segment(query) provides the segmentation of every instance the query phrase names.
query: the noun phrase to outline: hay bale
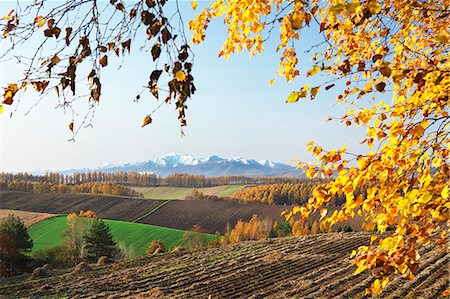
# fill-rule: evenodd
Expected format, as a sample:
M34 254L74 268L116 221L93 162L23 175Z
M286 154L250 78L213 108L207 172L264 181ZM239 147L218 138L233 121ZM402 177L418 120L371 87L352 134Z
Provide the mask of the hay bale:
M175 247L171 252L171 253L182 254L180 253L185 253L186 251L187 250L181 247Z
M77 264L72 273L79 273L86 272L90 270L91 270L91 268L88 264L84 262L79 262L81 263Z
M109 257L105 256L102 256L98 259L97 264L98 266L105 265L109 263L110 263Z
M32 271L31 279L34 279L47 277L48 274L46 270L42 267L38 267Z
M51 266L48 264L46 264L42 266L43 269L48 272L51 271Z
M157 248L153 253L153 255L155 255L164 253L164 249L162 248Z

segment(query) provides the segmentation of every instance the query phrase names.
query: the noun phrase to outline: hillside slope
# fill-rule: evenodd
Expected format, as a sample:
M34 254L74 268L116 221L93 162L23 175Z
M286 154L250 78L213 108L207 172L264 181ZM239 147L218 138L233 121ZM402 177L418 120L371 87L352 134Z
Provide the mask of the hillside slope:
M225 232L228 222L232 228L239 219L247 221L255 214L264 218L270 218L274 220L280 219L281 212L292 207L288 206L268 205L253 203L245 203L234 201L223 201L177 200L167 201L108 196L102 195L70 194L35 194L26 192L10 191L0 191L0 209L10 209L37 212L43 212L57 214L65 214L82 210L91 210L97 213L100 218L141 223L186 230L192 229L193 225L199 225L208 233Z
M53 193L49 194L41 193L37 194L28 192L12 191L0 191L0 209L10 209L57 214L66 214L72 212L78 212L81 210L91 210L95 212L102 218L126 221L133 221L157 207L163 203L163 201L155 201L143 199L120 197L101 195L77 194L63 194Z
M183 230L136 223L113 220L103 220L110 227L113 238L116 244L124 244L132 252L133 256L145 256L149 244L154 240L158 240L162 241L167 249L171 249L181 244L185 231ZM39 222L29 228L28 231L30 236L33 241L33 248L32 252L56 246L63 244L63 233L67 227L67 217L59 216ZM210 241L216 238L214 235L207 235L207 240Z
M349 260L350 251L369 242L369 235L364 233L340 233L291 238L270 239L258 242L247 242L204 251L185 254L168 254L101 267L82 274L70 274L68 270L55 276L39 280L30 280L28 274L19 279L0 280L0 293L7 298L43 298L205 298L363 298L365 289L375 279L366 272L353 276L354 269ZM380 298L438 298L449 284L448 267L450 255L443 252L432 251L428 248L422 251L423 260L414 280L395 278Z
M192 194L194 188L189 188L179 187L160 186L156 187L133 187L131 188L143 194L145 198L152 199L169 200L178 199L183 200L187 196ZM211 195L221 197L230 197L233 193L246 187L248 185L223 185L219 186L200 188L195 188L196 189L206 195Z

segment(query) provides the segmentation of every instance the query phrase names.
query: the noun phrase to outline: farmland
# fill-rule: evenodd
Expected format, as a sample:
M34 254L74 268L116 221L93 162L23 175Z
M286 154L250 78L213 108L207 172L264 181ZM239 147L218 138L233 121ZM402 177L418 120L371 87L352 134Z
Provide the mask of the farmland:
M161 240L165 245L167 249L180 245L185 231L136 223L110 220L104 222L110 226L113 237L117 244L122 243L132 250L136 256L140 256L145 255L145 251L152 240ZM62 234L67 226L67 217L60 216L42 221L34 225L29 228L29 233L34 242L33 252L43 249L56 246L62 244ZM216 237L212 235L207 235L210 241Z
M279 219L280 213L291 206L269 205L231 201L224 201L176 200L168 201L130 198L99 195L69 194L36 194L24 192L0 191L0 209L10 209L58 214L65 214L82 210L91 210L97 213L100 218L115 220L134 222L185 230L191 229L195 225L200 225L206 232L214 234L217 230L222 233L226 231L227 225L234 226L239 219L247 221L255 214L264 218Z
M185 199L186 196L191 194L194 188L170 187L161 186L159 187L134 187L132 188L138 192L143 193L145 198L152 199L168 200L175 199ZM199 191L206 195L212 195L220 197L230 197L233 193L246 187L248 185L224 185L220 186L201 188L195 188Z
M205 230L210 233L214 233L217 231L224 233L228 223L233 227L239 219L247 221L255 214L259 215L265 218L277 219L281 219L281 212L292 207L288 206L272 206L261 204L253 204L230 201L212 201L191 200L187 201L170 201L161 208L152 213L140 220L140 222L154 225L184 229L191 229L194 225L198 224Z
M7 217L7 216L11 214L20 218L24 223L26 227L29 227L34 224L54 216L53 214L45 213L32 212L15 210L10 210L0 209L0 220Z
M67 214L71 212L77 212L81 210L91 210L97 213L100 218L128 221L132 221L147 213L161 204L161 201L156 201L140 199L99 195L75 194L38 194L25 192L11 191L2 191L0 194L0 209L11 209L38 212L42 212L58 214Z
M83 274L69 274L70 268L51 277L39 280L31 280L26 275L20 280L3 281L0 293L12 297L26 297L32 294L35 298L48 297L121 298L289 298L363 298L365 290L375 279L370 273L364 272L354 276L355 267L350 263L349 255L352 250L369 243L370 235L363 233L340 233L309 236L298 238L291 237L248 242L186 254L168 254L118 263L111 266L98 267ZM388 286L380 298L438 298L449 284L449 254L427 247L422 250L422 263L415 274L415 279L396 277Z

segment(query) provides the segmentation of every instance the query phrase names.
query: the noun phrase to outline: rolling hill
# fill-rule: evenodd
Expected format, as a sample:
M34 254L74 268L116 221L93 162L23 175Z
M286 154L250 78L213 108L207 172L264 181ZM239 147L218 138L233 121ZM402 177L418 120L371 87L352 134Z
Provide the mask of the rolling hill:
M24 223L26 227L29 227L34 224L44 220L52 217L56 215L53 214L24 211L14 210L8 210L0 209L0 220L7 217L12 214L13 215L20 218Z
M30 275L0 281L0 293L6 298L28 297L39 298L212 298L346 298L365 298L364 291L376 279L367 271L353 276L355 269L349 259L350 252L358 247L369 243L370 235L365 233L340 233L308 236L298 238L292 237L248 242L184 254L165 254L103 266L81 274L70 274L71 269L55 273L51 277L35 280L30 279ZM396 276L379 298L393 299L402 298L438 298L449 285L449 268L450 254L427 247L421 251L422 263L415 274L414 280Z
M195 225L200 225L206 232L214 234L218 231L222 233L226 231L228 224L233 227L238 220L249 221L254 214L264 218L280 219L281 212L292 207L291 206L269 205L231 201L171 200L172 201L142 199L97 195L75 194L35 194L26 192L10 191L0 191L0 209L9 209L57 214L66 214L83 210L91 210L97 213L100 218L140 223L185 230L189 230Z
M104 220L107 225L111 228L111 232L116 244L123 243L135 253L135 256L143 256L151 241L156 240L161 240L168 250L169 250L181 244L185 231L176 229L161 227L150 225L111 220ZM67 226L67 219L64 215L39 222L31 226L28 230L31 238L34 244L32 251L33 252L43 249L61 245L63 241L62 234ZM216 237L213 235L207 235L208 240L212 240Z
M167 200L178 199L183 200L186 196L191 194L194 188L172 187L161 186L157 187L131 187L135 190L144 194L144 197L148 199L156 199ZM212 195L220 197L230 197L233 193L246 187L248 185L221 185L223 186L218 186L202 188L195 188L199 191L206 195Z

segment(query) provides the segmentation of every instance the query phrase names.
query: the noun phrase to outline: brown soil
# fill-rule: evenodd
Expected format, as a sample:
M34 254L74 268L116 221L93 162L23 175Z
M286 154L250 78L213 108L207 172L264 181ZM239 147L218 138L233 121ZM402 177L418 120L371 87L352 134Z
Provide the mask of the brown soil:
M54 214L24 211L12 210L8 210L0 209L0 220L7 217L11 214L20 218L24 223L26 227L28 227L36 223L49 218L55 216Z
M0 191L0 209L11 209L38 212L44 212L58 214L63 214L85 210L95 211L101 218L126 221L136 221L142 223L187 230L191 229L196 225L200 225L205 232L214 233L218 231L222 233L226 232L228 222L232 228L239 219L247 221L255 214L264 218L270 218L274 220L281 219L280 214L284 210L292 208L290 206L268 205L253 203L243 203L232 201L202 201L196 200L188 201L174 200L169 202L158 200L140 199L99 195L69 194L37 194L13 191Z
M193 228L194 225L200 225L206 232L213 233L218 231L222 233L226 232L228 222L233 228L238 220L249 221L254 214L266 218L266 217L275 220L280 220L282 211L293 208L290 206L268 205L253 203L243 203L232 201L203 201L199 200L181 201L175 200L169 202L162 207L140 221L142 223L188 230Z
M158 201L109 196L100 195L70 194L37 194L25 192L9 191L0 191L0 209L13 209L18 210L59 214L66 214L72 212L78 212L81 210L91 210L95 212L102 218L127 221L132 221L144 215L156 207L163 203L163 201Z
M58 298L62 296L69 298L146 298L151 294L163 298L360 298L364 298L365 289L370 286L374 278L365 272L353 276L355 268L350 262L349 256L351 251L359 246L368 244L370 235L363 233L340 233L308 236L297 238L281 238L247 242L180 255L171 253L99 267L87 272L73 276L68 272L36 281L32 281L27 278L0 281L0 293L11 298L25 297L42 298ZM394 279L379 298L438 298L449 284L448 267L450 259L450 254L427 248L422 251L422 263L417 272L414 280L398 277Z

